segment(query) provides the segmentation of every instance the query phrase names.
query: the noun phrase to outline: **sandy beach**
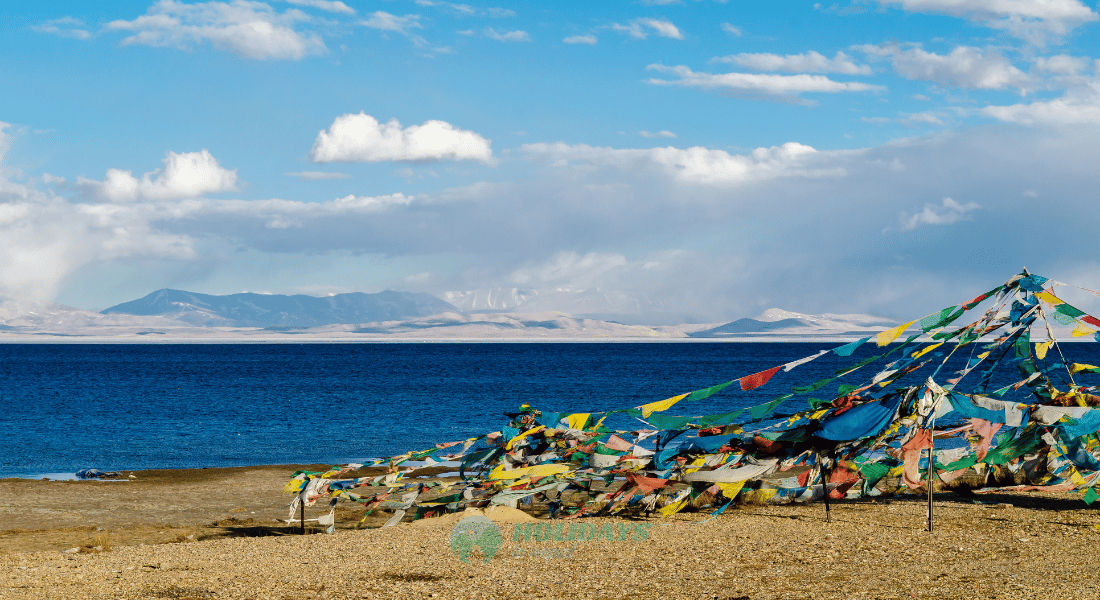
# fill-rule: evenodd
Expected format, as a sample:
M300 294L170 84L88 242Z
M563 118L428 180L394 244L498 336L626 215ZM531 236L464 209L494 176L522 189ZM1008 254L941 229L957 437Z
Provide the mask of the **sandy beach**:
M502 541L490 561L475 551L466 564L451 551L450 538L457 515L379 530L387 514L372 515L361 530L355 528L363 513L343 503L337 513L337 532L325 535L314 527L304 537L283 523L289 498L280 491L293 465L218 469L134 472L134 478L119 482L7 480L0 481L0 597L7 598L428 598L647 598L658 597L723 599L818 598L1098 598L1100 593L1092 582L1100 539L1100 513L1071 494L936 495L935 532L926 532L924 497L836 502L826 523L824 505L741 506L711 520L706 512L682 513L670 519L584 519L602 533L592 540L542 541L507 516L497 524ZM309 517L325 511L314 506Z

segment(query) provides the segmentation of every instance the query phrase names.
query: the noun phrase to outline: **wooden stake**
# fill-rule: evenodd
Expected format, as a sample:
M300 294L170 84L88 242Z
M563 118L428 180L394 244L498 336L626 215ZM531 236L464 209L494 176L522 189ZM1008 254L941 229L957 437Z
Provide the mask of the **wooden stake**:
M933 532L933 501L934 479L934 469L933 471L934 460L933 447L929 447L929 462L927 475L928 483L928 511L927 532ZM934 441L929 442L934 446Z
M819 470L819 474L821 478L821 482L826 513L826 523L831 522L830 506L829 499L829 492L827 486L827 481L820 453L817 456L817 465Z
M305 497L304 499L305 488L303 488L303 492L301 493L299 498L300 502L300 535L305 535L305 514L304 510L305 504Z

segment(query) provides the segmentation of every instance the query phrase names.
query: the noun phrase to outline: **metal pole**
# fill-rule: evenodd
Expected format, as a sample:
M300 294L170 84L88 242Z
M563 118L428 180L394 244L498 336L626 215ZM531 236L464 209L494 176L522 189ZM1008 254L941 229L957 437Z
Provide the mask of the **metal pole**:
M821 482L826 513L826 523L831 522L831 518L829 498L829 492L827 486L827 480L820 453L817 456L817 465L819 470L819 474L821 478Z

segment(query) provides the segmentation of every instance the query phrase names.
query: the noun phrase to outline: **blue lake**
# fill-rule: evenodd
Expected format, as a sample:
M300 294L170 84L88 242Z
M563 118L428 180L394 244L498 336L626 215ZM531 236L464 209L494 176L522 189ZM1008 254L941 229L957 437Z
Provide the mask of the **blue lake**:
M502 415L524 403L549 411L596 411L630 407L721 383L836 347L837 343L407 343L335 344L0 344L0 421L6 434L0 438L0 476L28 477L93 468L108 470L234 466L255 464L342 463L404 452L499 429L508 419ZM848 358L829 354L789 372L780 371L768 385L745 393L735 385L708 400L675 407L669 414L712 414L765 402L882 350L870 343ZM1076 361L1100 364L1097 344L1064 344ZM863 384L879 370L872 364L842 381ZM1011 364L996 381L1008 383L1019 378ZM789 403L791 411L805 407L805 395ZM624 418L615 426L638 427L639 422ZM836 385L812 395L831 398ZM923 374L909 376L923 382Z

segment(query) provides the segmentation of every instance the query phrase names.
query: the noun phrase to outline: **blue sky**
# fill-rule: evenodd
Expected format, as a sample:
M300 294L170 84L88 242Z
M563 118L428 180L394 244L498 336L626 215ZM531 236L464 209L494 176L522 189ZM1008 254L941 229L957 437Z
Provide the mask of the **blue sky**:
M509 288L577 290L596 287L638 300L639 309L714 321L753 315L772 305L803 312L871 312L888 316L922 315L1002 282L1022 266L1062 281L1100 288L1100 268L1088 233L1095 229L1100 147L1100 18L1095 5L1073 0L902 0L843 3L710 1L597 3L565 2L470 4L427 1L42 2L7 8L0 39L0 295L10 308L52 301L97 310L166 287L217 294L247 291L314 294L391 289L431 292Z

